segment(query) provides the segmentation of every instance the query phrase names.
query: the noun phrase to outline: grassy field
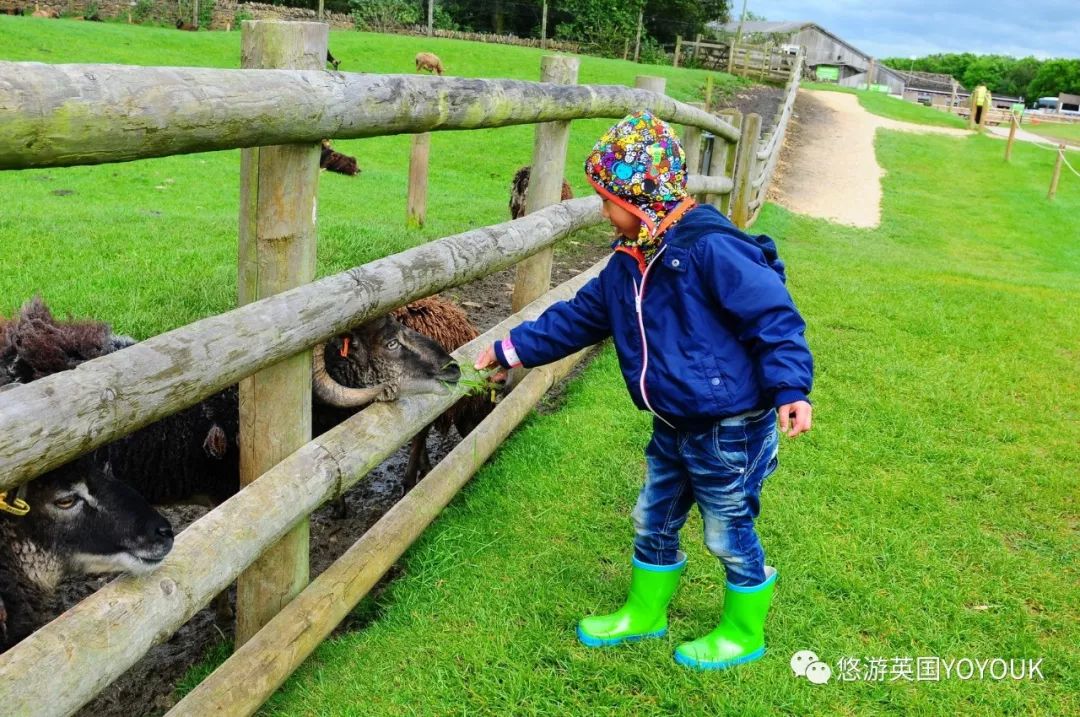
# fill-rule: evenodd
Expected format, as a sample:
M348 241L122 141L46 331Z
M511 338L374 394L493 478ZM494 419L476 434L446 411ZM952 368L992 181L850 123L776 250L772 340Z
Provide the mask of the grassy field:
M120 331L144 338L235 306L236 243L240 152L227 151L100 166L0 173L0 195L7 197L0 219L0 252L21 271L0 274L0 315L7 315L35 293L41 293L57 312L108 319ZM404 227L410 137L398 136L336 142L338 150L357 157L363 173L356 178L323 173L319 193L319 275L336 272L438 237L508 219L509 182L517 168L532 161L533 127L523 126L490 130L436 133L432 139L427 226L416 231ZM237 67L240 61L240 32L186 33L172 29L0 16L0 60ZM410 72L416 51L427 49L438 52L451 75L539 79L540 49L342 31L331 33L330 44L344 71ZM669 94L683 100L701 99L707 72L581 57L580 82L632 85L637 73L667 76ZM576 121L571 132L567 177L579 195L589 192L579 165L609 120ZM745 81L713 73L718 88L730 92Z
M610 348L573 384L560 411L531 418L405 559L402 578L357 610L365 630L326 643L263 711L268 715L922 714L1077 714L1080 709L1078 519L1080 423L1077 419L1080 249L1069 237L1077 235L1080 185L1068 186L1052 206L1043 197L1048 156L1034 148L1018 145L1011 167L1000 162L1000 144L986 138L953 139L881 132L877 146L886 170L884 222L876 231L842 228L768 206L756 228L778 237L818 361L815 432L781 447L782 467L766 484L759 527L770 561L779 568L778 598L769 622L770 653L763 662L721 674L688 673L670 660L674 644L710 629L718 616L723 575L701 544L701 523L695 516L684 532L690 572L673 606L670 638L613 650L591 650L576 644L572 628L581 614L615 606L625 591L632 532L628 516L640 484L649 423L628 401ZM793 677L787 664L793 652L812 648L835 668L840 659L939 657L945 659L1042 658L1043 681L881 680L813 685Z
M880 92L860 90L829 83L802 82L800 86L807 89L840 92L856 95L861 106L873 114L896 120L925 125L966 128L966 121L959 117L915 103L904 101Z
M615 606L625 590L632 533L628 516L641 480L648 422L629 402L609 348L571 385L560 410L532 417L403 560L401 579L356 609L364 630L325 643L264 710L265 715L377 715L1080 714L1080 593L1078 519L1080 422L1076 412L1080 289L1080 183L1065 175L1055 203L1044 201L1052 154L1019 144L1009 166L1000 161L1001 144L984 137L957 139L880 132L879 161L887 171L881 228L859 231L793 215L769 204L754 229L777 236L818 363L815 432L782 446L781 469L766 482L759 528L771 563L780 574L765 660L722 674L691 673L670 661L674 644L712 628L719 612L721 573L700 544L701 523L695 516L684 532L691 565L672 611L671 638L609 651L588 650L575 643L572 626L582 614ZM0 173L0 238L8 270L0 274L0 313L38 291L62 310L110 319L122 330L145 336L229 307L234 297L237 152L219 153L90 168ZM339 143L365 167L358 180L324 174L320 190L320 274L505 216L509 176L530 154L531 128L435 136L428 227L414 233L403 230L407 137ZM0 17L0 56L11 59L236 65L239 36ZM787 661L807 648L835 667L841 658L1042 659L1043 680L837 681L818 686L792 677ZM405 70L420 47L436 50L454 73L536 77L539 51L336 32L331 45L349 70ZM583 58L582 81L631 82L637 72L668 72L672 94L689 99L705 74ZM575 122L570 154L581 156L606 122Z
M1029 116L1022 126L1024 130L1070 144L1080 146L1080 122L1072 123L1053 123L1047 122L1039 123L1033 122Z

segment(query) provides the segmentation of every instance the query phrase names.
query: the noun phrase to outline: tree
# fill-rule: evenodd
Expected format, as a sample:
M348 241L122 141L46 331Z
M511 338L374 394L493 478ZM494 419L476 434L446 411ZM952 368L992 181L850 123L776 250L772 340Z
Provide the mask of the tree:
M704 33L709 22L724 22L728 20L730 5L729 0L649 0L645 3L644 26L648 35L663 43L674 44L677 35L692 39L699 33Z
M1056 96L1060 93L1080 94L1080 59L1051 59L1043 62L1029 85L1029 98L1034 99L1044 96Z

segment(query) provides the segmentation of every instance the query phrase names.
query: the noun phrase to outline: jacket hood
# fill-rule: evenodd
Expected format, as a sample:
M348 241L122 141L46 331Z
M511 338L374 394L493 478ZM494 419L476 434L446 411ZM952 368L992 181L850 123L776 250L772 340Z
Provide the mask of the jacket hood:
M602 135L585 161L585 172L591 184L605 197L626 209L642 221L642 233L637 243L652 243L663 217L688 196L685 190L686 179L685 154L676 136L669 125L646 110L627 116Z

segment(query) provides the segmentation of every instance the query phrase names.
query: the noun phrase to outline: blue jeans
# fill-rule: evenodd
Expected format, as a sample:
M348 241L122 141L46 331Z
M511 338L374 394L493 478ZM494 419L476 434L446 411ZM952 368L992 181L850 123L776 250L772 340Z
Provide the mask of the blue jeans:
M635 532L635 555L638 560L653 565L670 565L678 562L679 532L685 523L692 505L696 502L703 517L705 545L724 564L728 582L737 586L753 586L764 582L764 552L754 529L754 520L759 515L761 483L777 466L778 439L775 410L769 409L759 414L720 420L702 432L680 432L655 419L652 438L646 450L647 476L633 513Z

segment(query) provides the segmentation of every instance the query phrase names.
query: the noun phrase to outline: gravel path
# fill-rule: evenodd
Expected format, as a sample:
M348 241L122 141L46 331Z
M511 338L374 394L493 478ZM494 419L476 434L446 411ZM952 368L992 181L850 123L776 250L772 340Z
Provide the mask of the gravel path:
M784 145L780 168L768 199L794 212L856 227L873 228L880 224L882 190L880 180L884 173L877 161L874 150L874 136L878 128L903 131L961 136L971 134L967 130L910 124L870 114L860 106L856 96L837 92L800 90L796 100L794 120Z

